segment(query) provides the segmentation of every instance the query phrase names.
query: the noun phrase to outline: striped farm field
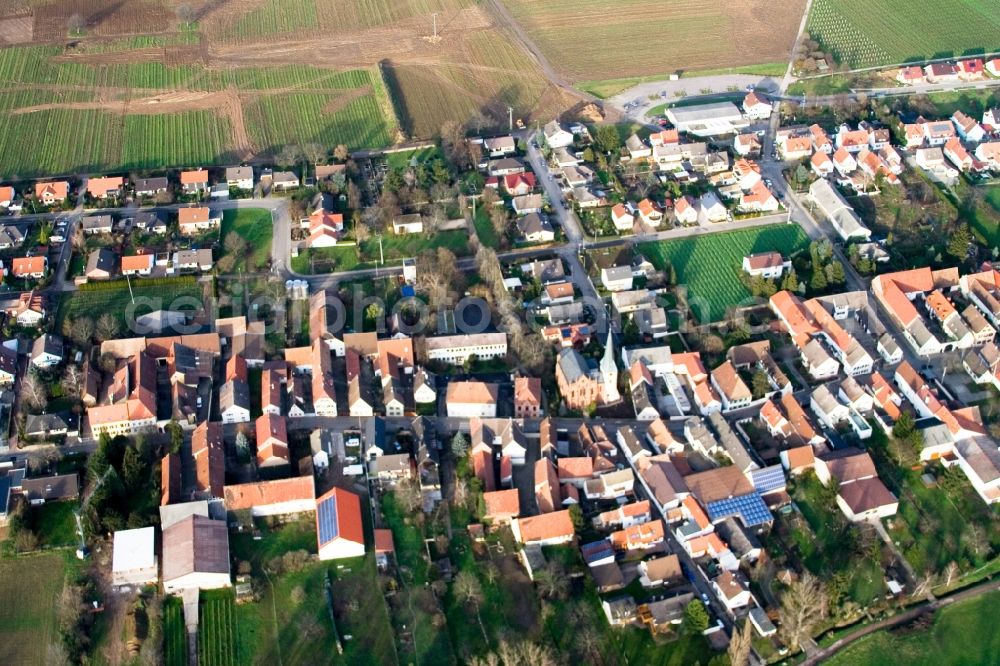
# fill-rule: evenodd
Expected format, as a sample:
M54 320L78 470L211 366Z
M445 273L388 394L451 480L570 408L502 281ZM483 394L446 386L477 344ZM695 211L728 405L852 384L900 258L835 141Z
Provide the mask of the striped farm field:
M237 638L235 603L232 590L202 592L199 604L199 624L198 639L199 665L204 666L234 666L241 662L238 655L239 648Z
M725 3L694 0L505 0L505 4L554 66L570 78L581 82L671 73L681 70L733 67L787 60L805 8L805 0L746 0Z
M284 145L314 143L331 146L343 143L354 149L382 147L393 142L397 121L380 73L375 67L337 71L299 64L220 68L210 68L200 64L168 64L148 60L149 49L168 48L169 39L131 38L112 42L118 48L139 50L116 51L104 43L68 52L48 45L0 49L0 166L0 178L7 179L133 169L229 164L279 152Z
M406 129L411 136L423 138L434 136L448 119L464 122L477 113L484 113L506 126L508 105L513 107L515 118L524 117L533 110L543 110L559 101L557 97L547 95L553 91L541 73L513 42L502 34L482 32L468 37L453 62L432 67L404 64L390 66L388 70L395 102L402 116L409 120Z
M164 666L188 666L188 652L187 633L183 616L183 603L179 597L167 596L163 603L163 660Z
M766 226L666 241L639 244L638 249L659 271L670 265L676 270L677 283L687 287L689 305L696 317L703 321L718 321L725 318L727 309L746 303L751 295L740 279L743 257L749 254L776 250L787 257L809 247L809 238L798 224L778 224Z
M205 30L212 36L228 42L245 43L281 36L341 33L423 21L430 27L431 14L437 12L443 27L452 18L457 19L457 13L462 9L477 4L473 0L265 0L261 2L248 3L249 9L243 13L226 14L227 21L219 17L209 22Z
M839 60L857 68L1000 50L1000 4L995 0L813 0L806 30Z

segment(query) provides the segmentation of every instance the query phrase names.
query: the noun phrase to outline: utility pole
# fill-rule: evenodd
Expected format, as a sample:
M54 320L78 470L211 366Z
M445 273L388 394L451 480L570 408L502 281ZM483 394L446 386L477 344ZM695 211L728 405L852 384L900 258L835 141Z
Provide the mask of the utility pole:
M438 41L437 28L437 20L438 12L432 13L433 25L433 41Z

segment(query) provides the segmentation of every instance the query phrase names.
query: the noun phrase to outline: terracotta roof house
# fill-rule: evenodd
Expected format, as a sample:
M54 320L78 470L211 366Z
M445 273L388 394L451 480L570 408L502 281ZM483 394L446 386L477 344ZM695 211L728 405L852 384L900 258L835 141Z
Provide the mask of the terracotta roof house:
M568 510L563 510L541 515L522 518L514 518L511 523L512 530L516 541L521 544L558 545L572 541L575 535L575 531Z
M182 478L181 461L179 455L169 453L161 459L161 505L167 505L180 501Z
M193 431L191 442L192 455L195 465L195 492L214 498L222 498L225 481L225 455L221 424L214 422L203 422Z
M69 191L69 183L66 181L55 181L51 182L39 182L35 184L35 198L40 201L45 205L50 206L62 202L68 197Z
M542 414L542 387L540 378L519 376L514 379L514 414L516 418L540 418Z
M180 182L183 190L186 194L190 194L207 191L208 189L208 172L204 169L200 168L196 170L181 171L180 176Z
M181 234L194 234L200 231L220 226L222 217L219 213L214 213L207 207L183 207L178 210L178 221Z
M497 524L506 524L520 514L518 489L513 489L485 492L483 496L485 511L483 518Z
M152 271L154 264L155 256L152 254L142 254L121 257L121 271L123 275L149 275Z
M168 594L188 589L216 589L231 586L228 529L226 522L195 515L191 515L163 530L162 541L163 545L162 572L164 589Z
M461 417L470 418L475 417L492 418L496 416L497 401L500 390L496 384L474 381L452 381L448 383L446 397L447 413L449 417Z
M326 560L356 557L362 557L365 552L365 544L360 499L358 495L343 489L335 487L316 500L316 524L319 560Z
M47 271L48 265L46 256L35 256L33 257L19 257L13 259L11 268L13 276L19 278L31 277L29 278L39 279L44 277Z
M224 486L224 501L226 509L233 512L247 511L255 517L293 514L316 510L315 485L311 476L289 478Z
M264 414L256 419L257 455L258 465L262 467L272 467L290 464L285 418L271 414Z
M94 198L101 199L120 194L124 185L124 179L121 177L99 177L95 178L90 178L87 182L87 193Z
M534 475L536 504L540 513L551 513L562 506L562 498L560 482L557 470L550 458L544 457L535 462Z

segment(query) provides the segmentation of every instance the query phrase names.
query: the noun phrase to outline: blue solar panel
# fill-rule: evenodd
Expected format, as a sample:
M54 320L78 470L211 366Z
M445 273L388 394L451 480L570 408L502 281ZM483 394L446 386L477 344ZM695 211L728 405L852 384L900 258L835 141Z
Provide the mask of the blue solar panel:
M317 505L318 539L321 546L328 543L339 536L338 532L337 507L336 496L334 494Z
M609 541L606 539L598 542L594 542L581 546L581 550L585 560L589 564L593 562L601 560L614 555L614 551Z
M765 494L777 490L782 489L786 487L786 481L784 471L780 465L775 465L765 468L751 471L751 478L754 486L758 492Z
M729 498L709 503L707 508L710 517L713 522L732 516L738 516L746 527L751 527L772 522L773 517L758 493L754 492L740 497Z

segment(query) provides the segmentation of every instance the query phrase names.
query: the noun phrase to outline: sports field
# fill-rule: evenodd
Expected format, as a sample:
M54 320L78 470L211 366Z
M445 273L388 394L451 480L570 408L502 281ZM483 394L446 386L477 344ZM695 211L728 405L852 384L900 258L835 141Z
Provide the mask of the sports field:
M47 664L47 649L49 644L59 640L57 610L65 575L65 562L61 554L0 559L0 664Z
M786 256L809 248L809 238L797 224L777 224L762 227L674 240L640 244L637 249L659 270L671 265L676 272L678 284L688 288L688 301L695 317L704 321L717 321L725 318L727 309L746 303L752 295L739 279L743 257L749 254L776 250Z
M1000 7L995 0L814 0L806 30L839 60L857 68L1000 50Z
M507 7L558 70L573 80L588 81L672 73L681 70L731 67L787 60L805 8L805 0L744 0L727 3L714 3L691 0L504 0Z

